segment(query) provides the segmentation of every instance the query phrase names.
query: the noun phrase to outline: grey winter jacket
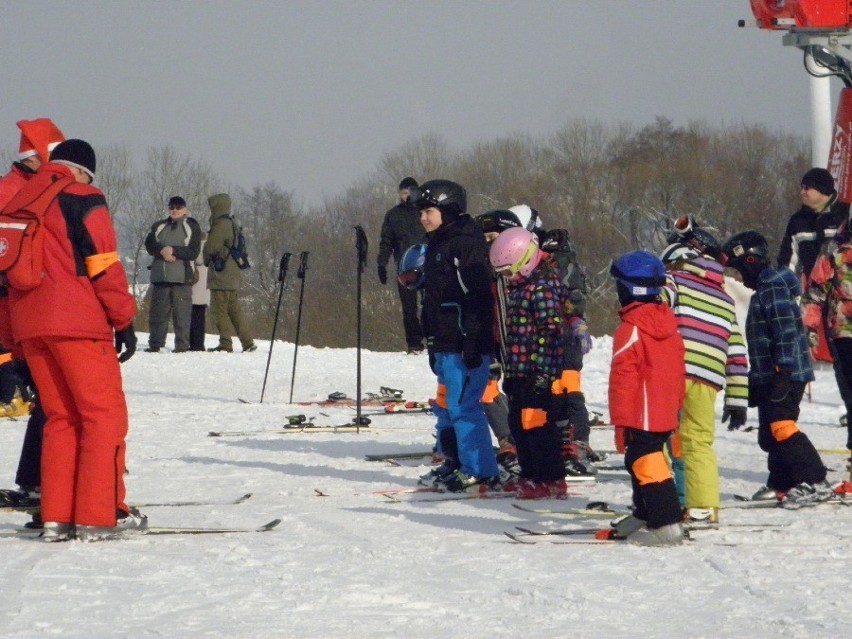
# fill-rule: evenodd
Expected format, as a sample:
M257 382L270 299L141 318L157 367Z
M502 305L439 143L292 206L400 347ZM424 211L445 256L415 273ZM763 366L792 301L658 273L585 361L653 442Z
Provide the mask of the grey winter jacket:
M194 263L200 252L202 232L197 221L187 216L182 219L175 221L170 218L158 221L153 225L145 240L146 251L154 258L151 267L150 279L153 284L191 284L193 280ZM176 262L165 262L161 256L161 250L167 246L171 246Z

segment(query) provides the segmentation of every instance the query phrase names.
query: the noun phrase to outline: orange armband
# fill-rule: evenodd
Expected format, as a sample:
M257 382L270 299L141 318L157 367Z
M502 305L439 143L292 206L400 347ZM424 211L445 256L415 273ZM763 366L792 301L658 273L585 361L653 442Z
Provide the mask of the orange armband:
M108 268L113 264L119 261L118 252L114 251L107 253L92 255L85 258L85 264L88 277L92 279L104 272Z

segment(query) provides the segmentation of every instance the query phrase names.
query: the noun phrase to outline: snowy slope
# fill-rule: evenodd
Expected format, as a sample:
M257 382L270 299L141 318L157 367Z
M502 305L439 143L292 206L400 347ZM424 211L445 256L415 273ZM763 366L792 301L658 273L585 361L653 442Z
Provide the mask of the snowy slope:
M209 438L208 430L275 428L287 414L303 412L324 423L350 420L352 409L287 406L292 346L276 343L264 405L239 403L259 398L269 342L261 342L255 354L138 354L123 367L131 414L128 490L131 503L195 499L226 500L251 491L254 497L241 505L146 509L152 525L256 526L278 516L284 521L275 532L245 535L148 537L101 543L49 544L0 536L0 637L403 637L436 639L446 637L849 637L846 589L852 564L847 544L852 540L852 509L832 505L798 512L732 510L723 512L723 522L785 524L758 534L730 528L676 549L644 549L618 545L516 545L500 534L518 525L589 527L606 521L547 518L515 510L508 499L394 503L369 491L412 486L427 468L365 462L364 454L430 447L432 418L422 415L378 416L373 423L399 429L351 434L299 434ZM295 391L297 400L320 399L337 389L354 397L355 351L301 348ZM724 497L753 491L765 480L765 457L757 446L755 433L730 433L720 426L716 434ZM383 385L404 388L409 399L426 399L435 389L425 356L365 352L364 391ZM842 410L830 369L820 369L811 402L803 405L802 426L820 448L840 448L846 433L835 425ZM610 338L600 338L587 362L583 380L590 407L605 410ZM575 506L601 499L625 508L629 500L629 483L619 479L579 489L569 502L534 502L539 506ZM25 423L11 422L0 425L1 485L12 486ZM844 478L842 456L824 456L834 481ZM0 532L26 521L23 514L0 513ZM592 444L611 449L611 431L595 430ZM317 498L315 487L332 496Z

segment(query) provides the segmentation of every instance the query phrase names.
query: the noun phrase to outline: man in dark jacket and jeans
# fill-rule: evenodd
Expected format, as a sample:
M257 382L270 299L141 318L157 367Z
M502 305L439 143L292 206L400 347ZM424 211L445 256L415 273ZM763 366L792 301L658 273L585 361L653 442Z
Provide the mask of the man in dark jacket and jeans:
M174 353L189 351L189 335L192 300L191 291L194 272L194 263L200 251L202 233L199 224L189 216L185 200L179 196L174 196L168 201L169 217L158 221L153 225L145 241L146 250L154 259L151 268L152 298L149 318L150 330L148 352L156 352L164 347L170 315L174 326L175 340Z
M806 289L810 281L811 272L825 242L832 239L837 235L838 229L849 215L849 203L839 202L834 179L830 172L822 168L812 168L803 175L800 186L800 195L803 205L798 211L791 216L782 239L777 261L778 267L787 267L802 277L802 286ZM825 340L825 345L832 358L836 380L841 397L846 405L852 404L852 390L848 386L832 340ZM819 346L814 349L819 359L825 359L823 347Z
M412 177L406 177L399 184L399 203L388 211L385 215L381 231L380 245L377 259L379 280L383 284L388 283L387 267L391 254L398 265L403 255L410 246L426 242L425 234L419 218L419 212L409 201L410 189L419 186ZM417 311L418 291L408 289L398 283L398 291L403 313L403 320L408 352L417 354L423 350L423 334Z

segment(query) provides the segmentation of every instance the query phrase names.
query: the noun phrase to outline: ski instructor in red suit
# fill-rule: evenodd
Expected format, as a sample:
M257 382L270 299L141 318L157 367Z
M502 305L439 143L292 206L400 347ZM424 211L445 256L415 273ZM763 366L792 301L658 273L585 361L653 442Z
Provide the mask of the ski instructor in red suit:
M117 240L103 192L92 186L96 165L94 149L85 141L74 139L60 143L23 189L37 196L53 180L69 176L74 179L51 203L44 216L44 273L42 283L30 290L9 289L14 338L21 343L47 417L43 440L41 517L45 523L44 540L57 541L76 536L81 539L95 539L108 536L108 532L140 523L125 503L125 438L128 428L128 415L119 365L135 352L136 338L131 324L137 309L117 252Z

